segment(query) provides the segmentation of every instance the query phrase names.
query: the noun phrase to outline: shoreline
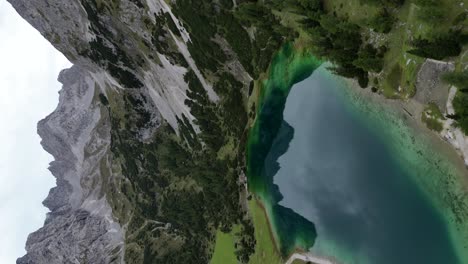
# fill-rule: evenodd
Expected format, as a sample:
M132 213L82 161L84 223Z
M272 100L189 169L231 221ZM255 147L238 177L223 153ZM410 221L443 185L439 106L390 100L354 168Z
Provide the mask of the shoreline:
M281 264L285 261L282 251L288 251L283 253L288 254L297 246L309 247L306 243L313 244L310 240L316 237L309 234L305 235L308 239L303 242L307 245L289 245L288 241L281 241L281 234L274 225L276 209L273 205L270 206L268 199L262 199L262 192L269 192L268 186L260 184L255 184L255 178L251 174L261 176L260 162L264 163L266 160L261 160L255 163L249 163L249 155L261 155L261 157L266 157L267 153L261 153L267 150L262 146L269 143L258 140L259 135L255 134L259 130L261 125L272 126L268 129L279 129L278 123L272 122L264 124L260 123L262 111L266 98L273 98L270 103L274 109L279 109L286 99L287 95L294 84L306 78L322 64L309 53L305 54L305 49L297 49L292 42L283 46L276 54L273 59L267 72L261 79L255 82L254 90L252 96L249 100L249 109L254 109L256 115L249 120L250 129L246 149L248 174L249 193L254 195L256 201L254 201L260 208L268 226L268 230L270 239L273 244L275 254L281 259ZM297 231L293 227L288 234L295 238L298 237ZM260 152L252 153L251 150L255 146ZM288 249L283 249L283 244L287 244ZM267 136L266 140L271 140L275 139ZM271 94L274 92L279 92L279 94ZM272 136L274 132L269 134Z
M465 192L468 188L468 171L462 159L453 146L439 134L429 129L422 121L420 117L424 110L425 105L413 99L389 99L380 94L372 93L369 88L365 89L360 88L354 80L339 78L339 81L345 83L345 87L351 89L347 92L341 94L345 97L346 93L356 98L351 98L349 101L357 104L362 103L364 107L360 110L366 111L369 110L370 114L375 116L369 118L384 118L389 117L388 121L393 122L398 122L397 127L401 128L402 135L395 134L395 130L389 131L390 135L397 138L401 137L399 142L408 143L408 135L417 139L409 146L413 151L421 149L427 158L423 161L431 166L438 166L438 158L443 161L445 167L437 169L442 172L447 168L447 176L441 176L427 180L427 178L415 175L414 179L419 188L422 189L438 211L446 221L446 226L457 253L465 243L456 243L465 241L461 238L466 234L460 233L456 233L456 228L463 227L463 223L458 223L454 220L456 217L456 213L451 205L452 200L448 201L444 200L441 194L445 192L450 195L460 193L456 185L460 185ZM279 247L281 247L275 233L274 227L263 201L253 192L256 204L261 208L263 217L266 217L270 239L274 245L274 250L283 261L288 261L292 258L306 258L312 253L296 248L288 252L289 256L285 259L280 252ZM456 184L448 186L440 185L446 180L455 180ZM378 115L379 111L387 109L389 111L382 116ZM405 168L411 171L415 164L412 162ZM452 171L452 166L455 170L455 175L450 174ZM329 262L321 262L318 264L325 263L334 263L327 260ZM372 107L373 104L378 107ZM256 122L255 118L252 123ZM464 256L463 252L460 257Z
M468 137L464 135L460 128L454 126L454 120L447 118L446 120L442 120L443 126L443 130L439 134L442 139L451 145L458 153L463 160L467 169L468 167ZM449 89L448 101L447 99L445 112L452 115L456 113L455 112L452 102L457 92L457 88L453 86Z
M309 251L303 249L297 248L290 253L286 258L282 256L279 250L277 238L274 235L273 226L269 217L267 211L263 202L255 195L254 197L256 205L260 208L265 219L267 223L270 238L274 245L274 250L275 252L285 264L289 264L293 263L293 261L297 259L302 260L306 262L309 261L315 264L338 264L338 262L329 259L325 257L315 255Z
M441 176L429 179L421 175L413 177L418 187L422 190L438 212L443 217L447 231L451 239L452 244L457 255L462 263L468 259L468 252L465 251L468 246L468 224L460 220L465 218L468 214L468 204L467 200L468 190L468 171L463 156L456 147L443 136L443 134L429 129L422 121L420 117L424 110L424 105L410 98L406 100L385 98L383 95L373 93L368 89L362 89L353 80L345 79L343 81L351 91L359 99L372 104L377 104L383 109L388 109L390 114L402 122L407 128L410 136L414 136L413 143L407 147L412 148L421 149L426 155L430 154L433 156L426 156L425 162L432 164L433 168L439 170ZM406 169L411 171L412 167L410 166Z
M467 246L468 232L463 231L468 225L458 220L463 219L468 210L466 196L468 188L468 172L463 160L453 146L438 133L429 129L420 117L426 107L413 99L403 100L388 99L379 94L372 93L370 89L361 89L354 80L339 78L341 82L346 84L343 88L346 92L340 93L340 97L352 96L349 100L349 106L364 112L369 112L368 120L383 120L387 122L384 128L389 126L389 130L380 136L389 137L388 144L391 149L402 152L394 152L399 163L404 164L405 170L409 172L414 183L424 194L433 207L444 220L446 229L456 254L462 262L467 256L463 248ZM418 152L420 156L407 156L412 152ZM427 169L437 171L435 174L431 173L427 174ZM290 254L299 253L304 254L296 249ZM417 167L423 166L426 170L421 170ZM408 151L400 148L407 146ZM392 147L392 142L397 144ZM336 78L333 74L329 76Z
M316 264L338 264L338 263L333 261L326 258L317 256L309 252L295 252L290 255L285 263L286 264L291 264L296 260L301 260L305 262L310 262Z
M405 100L403 99L390 99L381 94L371 92L370 88L361 88L354 79L340 78L346 85L346 87L351 89L353 93L364 98L367 101L381 105L384 107L396 112L408 127L415 132L422 133L424 137L430 141L431 145L430 147L442 152L444 157L454 165L461 173L465 175L463 179L465 183L465 187L468 191L468 164L465 164L465 156L457 147L445 137L445 121L444 124L444 130L439 133L428 128L422 121L420 117L424 110L425 105L411 98ZM468 156L466 158L468 162Z
M274 250L279 257L283 260L285 260L284 259L279 249L279 244L276 237L275 237L272 224L269 215L268 217L268 213L263 203L260 198L257 198L255 194L254 196L255 202L259 207L261 210L266 220L268 227L269 234L274 246Z

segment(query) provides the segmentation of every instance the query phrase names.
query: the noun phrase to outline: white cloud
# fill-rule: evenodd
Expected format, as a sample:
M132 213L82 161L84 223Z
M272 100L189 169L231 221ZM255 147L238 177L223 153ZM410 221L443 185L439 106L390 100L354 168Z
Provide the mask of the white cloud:
M40 147L40 139L36 132L36 123L54 110L57 104L60 85L57 80L59 71L71 65L64 56L55 50L40 34L18 15L14 9L5 0L0 0L0 216L0 263L15 263L16 258L25 254L24 247L27 235L42 226L47 210L40 204L46 196L50 188L55 185L55 180L47 169L48 164L53 158Z

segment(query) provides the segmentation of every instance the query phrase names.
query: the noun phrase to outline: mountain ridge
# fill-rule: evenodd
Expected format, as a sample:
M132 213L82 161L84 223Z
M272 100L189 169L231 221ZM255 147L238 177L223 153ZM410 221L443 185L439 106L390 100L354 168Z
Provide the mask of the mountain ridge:
M259 1L133 0L94 1L90 0L9 0L18 13L34 27L75 65L61 73L59 79L63 84L59 105L55 111L37 126L44 148L55 156L50 168L57 181L44 203L51 210L43 227L28 238L26 256L19 259L17 263L154 263L208 263L212 254L216 231L229 232L238 227L236 254L238 262L247 263L251 255L261 247L256 240L251 216L246 204L250 195L245 184L245 144L249 129L255 119L261 93L274 54L286 43L291 43L292 50L311 52L323 61L332 61L334 73L358 80L360 85L391 98L408 100L416 88L415 77L425 59L411 53L424 54L431 49L440 52L441 40L458 41L458 34L428 40L415 36L404 23L395 22L403 5L414 13L414 4L403 1L366 0L366 9L375 10L377 1L385 7L372 20L361 20L341 7L329 7L334 1ZM397 34L401 31L409 35L407 40L396 45L386 34ZM93 242L90 248L75 241ZM357 0L344 3L351 6L361 2ZM462 23L450 27L464 29ZM453 44L461 49L459 42Z
M226 194L207 190L203 172L214 166L228 167L228 163L238 163L236 147L229 146L225 157L219 158L217 153L223 144L232 144L224 135L210 143L208 133L220 133L219 129L212 130L213 120L230 113L220 109L228 97L215 93L214 85L219 93L224 88L217 83L226 79L239 90L249 84L251 79L232 52L222 73L209 73L210 78L214 77L220 81L206 80L207 70L200 70L190 54L187 41L191 41L187 31L172 13L165 1L115 1L106 3L98 1L29 1L11 0L10 2L20 15L32 25L75 65L61 73L59 79L63 84L57 109L37 125L44 149L55 157L49 169L57 179L57 187L52 188L44 203L50 210L43 227L29 236L26 247L27 254L18 259L17 263L141 263L150 259L178 263L183 259L199 262L208 262L212 235L220 225L228 227L234 221L245 221L236 204L240 203L237 188L239 175L235 165L229 170L228 177L211 176L228 188ZM168 205L183 192L193 201L217 200L209 196L224 196L230 201L224 204L219 200L193 216L193 226L178 223L178 215L170 216L177 205ZM171 160L178 151L183 151L184 164L194 159L192 172L187 171L176 173ZM167 155L156 148L177 148L168 152L167 162L154 156ZM227 53L232 48L220 37L216 38ZM211 161L220 159L210 165L203 164L207 150ZM199 232L199 241L192 241L193 232ZM243 132L242 123L234 124L240 126L237 130ZM194 231L195 223L204 223ZM200 254L180 252L194 250ZM226 169L212 169L217 173ZM204 107L210 105L209 113Z

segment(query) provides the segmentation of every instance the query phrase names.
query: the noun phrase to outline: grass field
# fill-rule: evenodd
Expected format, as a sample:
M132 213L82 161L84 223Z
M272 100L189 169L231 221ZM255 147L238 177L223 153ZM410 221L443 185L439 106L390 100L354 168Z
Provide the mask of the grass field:
M434 103L429 103L426 107L424 112L422 113L421 120L425 123L428 128L434 130L438 132L442 131L443 127L443 126L440 120L444 120L445 119L438 106Z
M408 33L421 30L421 24L414 17L415 11L415 7L410 1L406 1L406 3L394 14L398 20L389 34L381 34L370 31L364 32L365 38L367 38L377 46L388 46L388 51L384 58L384 70L379 74L374 76L382 93L389 98L404 98L409 97L415 94L415 79L417 71L424 60L405 52L410 49L408 41ZM358 0L345 1L341 0L328 0L329 4L341 17L348 17L353 22L363 27L366 27L366 21L376 15L381 7L361 5ZM337 8L338 4L346 6L346 8Z
M224 233L218 229L216 236L216 243L214 253L210 264L237 264L238 262L235 253L234 255L235 249L236 237L235 233L239 232L239 226L235 226L230 233Z
M257 242L254 255L252 255L249 264L275 264L284 263L278 252L275 245L269 229L269 224L266 217L265 213L263 209L254 198L249 203L249 208L253 219L255 230L255 237Z
M249 208L255 229L255 235L256 241L255 252L251 257L249 263L252 264L279 264L284 262L278 253L269 229L269 225L264 210L257 200L253 199L249 203ZM236 235L240 230L240 226L235 226L230 233L224 233L218 229L216 236L216 242L211 264L235 264L239 263L234 252L235 252L235 245L237 237Z
M305 264L308 263L301 260L297 259L293 261L292 264Z

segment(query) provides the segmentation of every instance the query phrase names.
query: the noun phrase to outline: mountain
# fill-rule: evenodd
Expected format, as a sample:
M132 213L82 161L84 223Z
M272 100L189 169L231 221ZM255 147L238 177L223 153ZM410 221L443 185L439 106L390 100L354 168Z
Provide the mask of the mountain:
M248 262L256 244L253 223L247 207L245 150L248 131L255 117L257 96L274 54L286 43L293 43L296 49L306 49L323 60L332 61L334 73L357 80L362 87L367 87L388 97L407 100L415 94L419 71L428 57L466 66L466 61L460 55L466 48L466 18L458 16L464 11L453 11L452 21L443 24L444 33L421 34L411 22L416 16L401 16L419 7L429 9L431 5L388 0L350 1L350 8L362 5L370 11L365 19L327 1L174 0L8 0L22 17L34 27L73 63L73 67L60 73L59 80L63 85L57 109L37 125L44 149L55 157L49 168L58 181L43 204L50 209L43 227L29 236L26 247L28 254L18 259L18 263L209 263L213 252L216 231L240 230L237 235L236 255L241 262ZM452 65L438 72L436 78L453 69ZM431 17L423 17L417 19L426 19L424 28L430 28ZM400 35L408 35L407 41L401 41Z
M44 149L55 157L49 169L57 179L57 186L51 190L44 204L51 210L42 228L29 236L27 243L27 254L16 263L147 263L157 259L163 263L208 262L214 233L218 227L230 228L232 224L243 219L239 195L239 173L242 161L238 146L247 124L245 109L248 88L252 79L238 60L231 47L223 37L203 29L192 36L172 12L187 15L192 11L181 3L171 7L164 1L41 1L10 1L16 10L74 64L72 68L62 71L58 80L63 84L57 109L38 124L38 129ZM204 45L212 45L211 57L204 52L196 55L190 55ZM192 31L201 30L193 26L188 27Z

